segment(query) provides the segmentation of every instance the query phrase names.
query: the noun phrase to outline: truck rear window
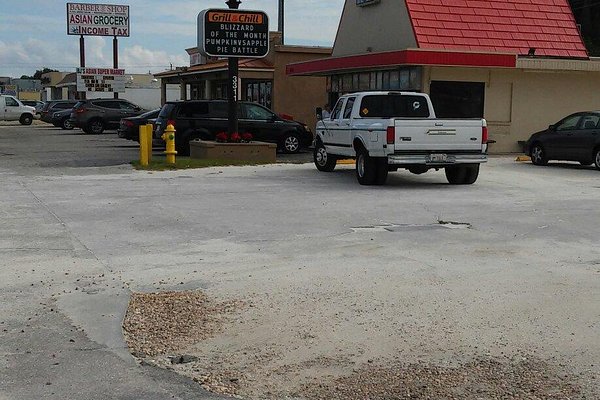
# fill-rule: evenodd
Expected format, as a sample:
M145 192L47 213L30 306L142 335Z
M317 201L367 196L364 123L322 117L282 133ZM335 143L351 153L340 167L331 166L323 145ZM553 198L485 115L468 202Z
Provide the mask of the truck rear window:
M359 115L363 118L426 118L430 116L428 105L426 98L422 96L402 95L373 95L365 96L362 100Z

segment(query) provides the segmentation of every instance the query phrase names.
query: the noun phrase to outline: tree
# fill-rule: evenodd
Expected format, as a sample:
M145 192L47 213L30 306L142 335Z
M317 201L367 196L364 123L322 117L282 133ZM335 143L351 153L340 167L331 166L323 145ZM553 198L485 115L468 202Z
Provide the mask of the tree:
M42 80L41 81L41 83L44 84L49 83L50 80L47 78L42 78L42 75L49 72L58 72L57 70L45 67L41 68L43 69L37 69L33 76L26 75L22 75L20 79Z
M600 26L600 2L593 0L569 0L572 9L577 23L581 28L581 33L582 35L590 56L600 56L600 31L597 26Z
M45 67L41 70L36 70L35 74L33 75L33 79L41 79L43 73L44 74L50 72L58 72L58 70L52 69Z

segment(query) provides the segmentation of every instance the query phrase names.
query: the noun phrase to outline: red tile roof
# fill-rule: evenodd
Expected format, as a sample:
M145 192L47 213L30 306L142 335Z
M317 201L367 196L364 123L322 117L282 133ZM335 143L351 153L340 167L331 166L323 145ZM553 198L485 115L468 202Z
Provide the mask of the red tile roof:
M536 48L535 55L544 56L588 58L587 52L576 25L568 0L406 0L419 48L424 49L453 50L465 50L512 53L526 56L531 48Z

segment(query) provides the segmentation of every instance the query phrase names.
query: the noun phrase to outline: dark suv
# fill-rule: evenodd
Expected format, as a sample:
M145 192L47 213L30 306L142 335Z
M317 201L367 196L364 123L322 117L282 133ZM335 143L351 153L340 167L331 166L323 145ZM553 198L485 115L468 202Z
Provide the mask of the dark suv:
M175 141L178 153L182 155L189 155L189 142L194 139L213 140L219 132L228 132L228 102L224 100L193 100L189 101L166 102L162 109L155 123L156 127L154 134L155 139L160 139L167 124L174 124L176 131ZM280 150L290 153L296 153L303 147L308 147L313 139L313 134L307 126L298 122L283 119L268 109L258 104L249 102L238 102L239 133L250 132L255 140L276 143Z
M75 100L57 100L53 101L45 102L40 112L41 120L48 123L52 123L52 117L55 112L61 111L72 108L76 105L77 101Z
M82 129L89 134L100 134L106 129L117 129L122 118L134 116L144 113L146 110L124 99L91 99L79 101L73 108L69 121L74 126Z

